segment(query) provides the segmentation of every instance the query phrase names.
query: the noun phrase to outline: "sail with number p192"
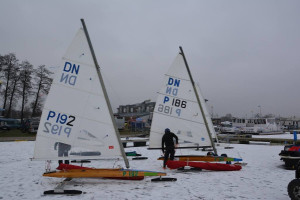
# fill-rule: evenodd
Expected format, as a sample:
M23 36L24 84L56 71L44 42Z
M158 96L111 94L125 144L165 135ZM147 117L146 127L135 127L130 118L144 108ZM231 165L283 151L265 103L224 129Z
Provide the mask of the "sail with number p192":
M105 98L103 88L99 80L98 74L88 42L84 29L80 28L63 58L63 62L57 71L44 107L39 127L37 134L33 159L40 160L98 159L118 157L122 156L122 148L109 111L108 104Z

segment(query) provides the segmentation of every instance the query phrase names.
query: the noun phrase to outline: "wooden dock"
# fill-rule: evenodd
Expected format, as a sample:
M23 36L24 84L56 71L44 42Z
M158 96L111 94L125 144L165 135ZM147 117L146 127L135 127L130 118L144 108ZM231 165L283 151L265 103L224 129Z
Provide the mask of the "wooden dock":
M252 135L229 135L225 136L218 136L219 141L225 142L227 143L236 142L242 144L248 144L251 142L268 142L271 144L284 144L282 145L289 144L294 144L294 140L293 139L275 138L253 138ZM298 140L297 139L296 144L300 144L300 140Z
M294 144L294 140L293 139L275 138L253 138L252 135L231 135L227 134L229 135L218 136L219 141L224 143L233 143L248 144L251 142L268 142L271 144L280 144L284 145L289 144ZM124 147L127 147L127 143L133 143L133 146L136 147L143 146L147 146L147 142L149 141L149 138L142 138L140 139L127 139L123 140L122 138L121 142L122 142ZM0 142L25 141L34 141L36 137L0 137ZM296 144L300 144L300 140L296 140Z
M0 137L0 142L11 142L26 141L35 141L36 137Z
M143 138L145 139L131 139L121 140L122 143L124 148L127 147L127 143L130 142L132 142L134 147L147 146L147 142L150 140L147 138Z

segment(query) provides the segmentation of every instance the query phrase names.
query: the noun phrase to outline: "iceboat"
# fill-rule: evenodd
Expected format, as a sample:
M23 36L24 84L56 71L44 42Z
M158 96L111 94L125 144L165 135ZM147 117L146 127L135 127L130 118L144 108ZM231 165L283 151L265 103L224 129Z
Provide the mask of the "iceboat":
M160 172L130 169L129 163L123 148L113 115L112 110L98 63L83 19L81 19L83 28L80 28L72 42L68 48L63 58L62 64L56 73L43 110L37 134L35 145L33 160L82 160L123 159L125 163L126 169L122 168L109 168L97 169L65 164L59 166L57 171L47 172L42 176L64 178L109 178L135 180L140 180L147 176L165 176L166 173Z
M174 161L166 163L169 168L176 168L180 165L187 165L187 163L191 164L195 167L199 166L199 162L213 162L208 166L220 165L215 162L228 162L223 164L224 166L229 165L229 162L234 161L243 161L239 158L232 158L225 155L217 156L217 150L214 142L214 138L217 138L212 125L211 119L207 113L204 99L200 92L200 87L195 84L186 60L182 47L179 47L180 51L165 76L163 86L159 92L154 110L150 133L149 145L149 149L161 149L161 141L165 129L168 128L178 136L179 140L179 146L176 148L211 148L214 150L208 155L176 155ZM239 165L233 170L238 170L242 167ZM213 167L209 167L212 170L218 169ZM158 160L164 160L161 156ZM194 166L192 162L198 162Z
M288 169L295 169L297 165L300 160L300 146L299 144L296 144L292 145L286 145L283 150L278 154L285 163L285 167Z

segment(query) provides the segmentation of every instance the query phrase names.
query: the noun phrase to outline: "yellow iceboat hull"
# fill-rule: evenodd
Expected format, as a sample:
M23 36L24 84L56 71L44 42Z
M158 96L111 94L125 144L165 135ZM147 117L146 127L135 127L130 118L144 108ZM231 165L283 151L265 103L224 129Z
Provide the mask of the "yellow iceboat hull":
M148 171L138 170L118 169L73 169L69 170L65 170L52 172L45 173L42 175L48 177L69 178L129 178L135 177L156 176L166 176L166 173L160 172Z

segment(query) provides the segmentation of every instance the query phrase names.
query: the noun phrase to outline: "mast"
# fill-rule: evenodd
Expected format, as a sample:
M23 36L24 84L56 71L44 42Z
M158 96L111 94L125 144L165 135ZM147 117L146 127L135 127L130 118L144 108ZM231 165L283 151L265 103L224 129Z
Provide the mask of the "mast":
M104 96L106 101L111 118L111 120L112 120L115 132L116 133L120 148L125 164L128 169L130 166L123 147L120 139L120 135L118 129L117 130L115 119L114 120L112 109L108 96L104 83L100 70L100 68L95 55L91 41L85 24L84 19L81 19L82 27L83 25L84 32L86 36L90 49L93 59L100 82L103 89Z
M205 114L200 101L199 96L196 89L195 84L190 71L187 61L184 54L183 50L181 46L179 46L180 52L180 53L183 57L185 64L187 70L191 81L192 83L193 88L196 95L196 98L201 111L202 116L204 120L205 126L208 133L209 137L211 141L211 144L213 148L215 154L217 154L217 151L214 144L208 124L206 119Z

